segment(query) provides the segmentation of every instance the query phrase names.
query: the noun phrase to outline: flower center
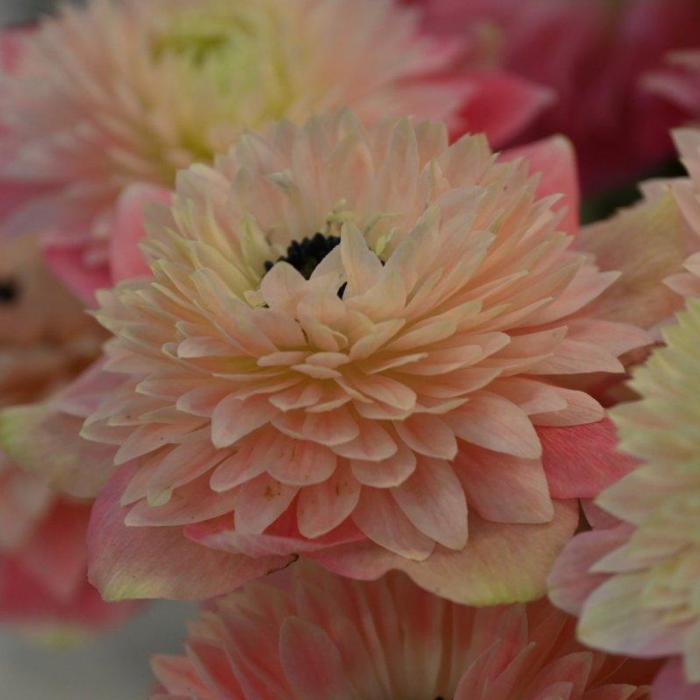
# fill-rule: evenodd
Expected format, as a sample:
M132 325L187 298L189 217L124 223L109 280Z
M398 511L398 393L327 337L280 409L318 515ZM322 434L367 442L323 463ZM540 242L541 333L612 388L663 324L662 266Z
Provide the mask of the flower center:
M11 278L7 278L5 279L0 279L0 304L10 304L17 300L19 293L19 288L16 282Z
M340 236L325 236L321 233L317 233L312 237L306 237L299 241L293 241L287 249L285 256L281 257L276 261L266 261L264 265L266 273L270 270L276 262L287 262L297 270L308 280L318 265L340 242Z
M153 51L157 59L169 54L173 54L184 58L195 66L200 66L223 51L231 39L230 28L211 21L206 21L206 18L188 14L184 16L176 16L176 19L168 29L154 40Z

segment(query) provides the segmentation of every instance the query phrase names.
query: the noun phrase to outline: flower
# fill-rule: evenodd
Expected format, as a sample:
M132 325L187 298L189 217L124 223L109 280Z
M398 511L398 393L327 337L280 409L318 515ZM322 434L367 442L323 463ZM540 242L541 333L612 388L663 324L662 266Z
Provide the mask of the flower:
M557 378L623 370L616 356L648 341L639 329L589 318L584 308L617 277L599 272L589 258L572 251L553 197L536 197L538 178L529 176L527 160L497 161L482 136L468 136L449 147L445 125L388 121L366 129L349 113L312 119L303 128L283 121L262 135L248 134L215 167L195 166L181 175L172 207L154 212L143 247L154 277L127 281L99 295L98 320L116 336L106 345L106 369L123 379L85 423L83 437L116 447L115 464L121 467L97 500L90 533L92 579L106 597L211 597L287 562L300 552L349 577L374 578L392 568L405 569L419 584L459 601L485 605L540 596L549 564L577 525L577 497L591 497L628 470L630 464L608 454L616 435L598 402ZM574 181L572 152L565 140L557 139L531 148L532 161L548 164L543 183Z
M563 133L572 140L579 155L584 191L591 192L619 185L673 156L668 130L684 123L684 112L649 84L657 84L688 99L691 90L678 91L665 77L655 77L673 51L700 47L700 9L694 0L669 0L662 2L639 0L573 2L569 0L499 0L408 0L425 10L425 25L433 33L450 38L458 37L468 50L471 62L507 70L551 89L556 98L531 128L521 135L525 139L541 138L553 133Z
M357 698L402 698L472 700L637 700L648 696L643 684L649 676L648 669L584 649L574 640L572 620L544 602L480 609L457 605L422 591L396 572L377 582L362 583L343 580L313 568L295 565L291 585L253 584L212 604L191 627L186 656L160 656L153 659L153 667L162 687L151 700L171 700L182 697L204 700L239 699L267 695L302 700L353 700Z
M686 298L700 295L700 283L696 274L700 271L700 161L700 129L688 128L675 130L673 136L689 177L650 181L642 184L643 201L627 210L623 210L610 219L583 228L576 242L576 247L583 252L593 254L602 270L619 270L621 274L617 281L599 297L594 306L596 313L605 319L630 323L658 332L658 328L672 321L674 314L682 309Z
M540 90L513 78L508 89L455 69L452 48L419 33L417 13L387 0L262 0L253 3L221 0L92 1L84 8L67 7L24 40L8 79L2 83L5 133L0 142L7 161L0 174L11 182L31 182L47 190L16 209L3 226L7 230L44 230L53 234L49 260L67 283L90 299L95 288L109 286L108 256L116 205L127 186L134 183L168 189L174 186L176 172L196 161L210 162L216 153L227 150L244 128L257 128L283 117L299 122L320 111L351 106L364 121L408 114L449 121L456 129L471 112L471 102L491 104L490 113L477 124L487 130L503 111L520 115L507 125L495 122L499 135L508 137L536 112Z
M55 496L44 478L21 472L6 455L0 454L0 621L36 626L66 625L93 628L105 627L122 619L134 609L132 605L106 605L86 579L87 551L85 541L91 505L79 500ZM41 399L82 370L98 353L103 335L98 327L82 313L81 306L42 268L35 239L20 239L2 242L0 262L0 406ZM72 427L76 431L81 421L73 417Z
M700 681L698 582L700 570L700 438L698 434L698 385L700 374L700 301L695 298L679 316L677 324L663 331L667 346L655 352L645 366L636 369L631 386L642 398L614 409L613 416L620 429L621 449L642 460L642 466L602 493L596 501L606 514L606 521L591 532L577 536L564 551L551 576L551 598L557 605L580 616L578 636L586 644L612 652L644 657L671 657L671 661L654 686L657 700L699 697Z

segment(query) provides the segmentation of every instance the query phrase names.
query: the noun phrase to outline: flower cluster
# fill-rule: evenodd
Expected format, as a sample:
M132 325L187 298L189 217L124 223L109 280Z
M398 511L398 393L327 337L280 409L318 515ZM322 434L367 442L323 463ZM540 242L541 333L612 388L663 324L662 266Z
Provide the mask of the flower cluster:
M203 606L181 656L156 656L154 700L412 700L700 700L700 403L700 130L688 124L700 111L700 11L695 0L254 0L88 0L0 38L0 622L37 632L104 631L129 617L144 599L195 600ZM584 225L618 184L633 184L672 155L673 139L688 175L648 179L634 205Z

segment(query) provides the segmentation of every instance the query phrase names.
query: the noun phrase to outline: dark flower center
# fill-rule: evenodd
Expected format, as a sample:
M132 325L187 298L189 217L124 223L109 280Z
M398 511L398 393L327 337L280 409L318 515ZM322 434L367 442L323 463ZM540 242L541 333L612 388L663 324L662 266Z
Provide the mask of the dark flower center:
M15 280L11 278L7 278L5 279L0 279L0 304L10 304L17 300L19 293L19 287Z
M340 236L325 236L321 233L317 233L313 236L304 238L300 241L293 241L287 249L286 255L275 261L266 261L264 265L266 273L273 268L275 263L284 261L291 265L302 274L304 278L308 280L313 272L320 263L340 242Z

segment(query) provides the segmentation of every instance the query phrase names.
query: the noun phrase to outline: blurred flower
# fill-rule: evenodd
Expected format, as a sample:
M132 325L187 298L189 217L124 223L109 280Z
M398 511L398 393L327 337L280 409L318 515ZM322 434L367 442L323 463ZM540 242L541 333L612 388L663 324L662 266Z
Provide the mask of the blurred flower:
M618 407L612 412L620 432L622 450L644 461L643 465L601 494L597 501L607 515L595 530L578 536L566 547L551 576L551 599L562 608L581 617L577 632L584 643L612 652L644 657L675 657L655 684L654 697L660 700L689 700L700 697L700 482L698 418L700 408L700 300L690 300L687 310L679 315L677 324L664 330L667 347L656 351L646 365L636 370L630 386L643 398Z
M284 121L263 135L249 134L213 168L197 165L181 175L172 208L155 211L144 246L154 278L128 281L100 295L99 320L117 336L107 344L107 370L122 381L84 424L85 438L115 446L118 472L96 503L90 535L93 579L106 597L210 597L304 554L345 575L371 579L392 568L402 568L423 586L459 601L483 604L537 598L550 563L577 525L577 497L591 497L627 471L631 464L610 453L616 435L598 402L559 379L593 372L620 373L619 355L648 341L639 329L589 318L585 307L615 279L616 273L600 273L589 258L570 250L557 197L539 197L551 187L575 183L572 149L560 138L531 147L524 155L547 167L537 195L538 177L529 177L527 161L497 162L482 136L465 137L450 148L444 125L383 122L367 130L349 113L312 120L301 128ZM42 463L31 442L32 427L17 419L9 432L22 443L12 456ZM91 467L70 476L82 487L111 475ZM114 239L133 247L129 235Z
M186 656L159 656L152 663L162 687L151 700L172 700L182 697L204 700L275 697L304 700L353 700L360 698L405 698L471 700L634 700L648 697L648 668L586 650L573 639L574 622L545 602L479 609L456 605L422 591L400 574L390 574L379 582L361 583L339 579L321 571L295 565L291 588L257 583L212 604L191 627Z
M594 255L602 270L620 270L620 277L594 303L595 312L602 318L634 324L649 329L656 329L673 320L673 315L682 309L686 298L700 295L700 208L700 129L678 129L672 134L689 177L649 181L640 185L645 199L633 207L623 210L607 221L583 227L575 242L577 250Z
M460 38L472 63L509 70L551 89L557 98L525 136L526 140L561 132L571 138L579 155L584 191L594 191L620 184L673 156L668 130L684 123L684 111L667 99L662 99L647 85L672 51L700 46L700 7L695 0L588 0L584 2L560 0L408 0L426 10L425 25L433 33ZM683 91L681 97L697 99L699 92ZM655 85L675 91L663 77Z
M90 507L86 502L54 496L45 479L21 472L0 452L0 620L45 628L49 626L100 627L115 623L133 609L127 605L106 605L86 580L87 560L86 537ZM103 335L95 324L85 316L80 305L43 269L35 239L3 241L0 259L0 406L40 399L71 379L97 356ZM54 459L60 464L66 456L57 454ZM80 421L76 417L72 428L77 431Z
M171 189L176 171L196 161L211 162L216 153L226 151L244 128L255 128L284 117L299 122L314 114L350 105L365 122L394 114L445 120L459 130L465 117L485 103L493 105L478 125L500 139L512 137L543 103L542 91L516 78L496 84L455 66L452 46L419 34L416 13L389 0L259 0L255 2L229 2L225 0L124 0L92 0L84 10L66 6L57 18L46 20L38 31L25 38L19 57L15 50L8 77L1 83L5 132L0 141L4 162L0 175L11 183L31 183L46 191L17 208L3 226L5 230L44 230L54 235L49 259L66 281L89 299L95 288L109 286L107 259L116 202L126 186L135 182ZM503 125L501 113L518 115Z

